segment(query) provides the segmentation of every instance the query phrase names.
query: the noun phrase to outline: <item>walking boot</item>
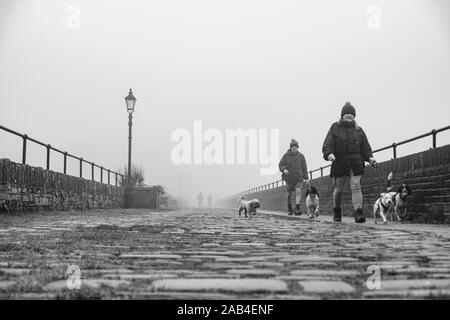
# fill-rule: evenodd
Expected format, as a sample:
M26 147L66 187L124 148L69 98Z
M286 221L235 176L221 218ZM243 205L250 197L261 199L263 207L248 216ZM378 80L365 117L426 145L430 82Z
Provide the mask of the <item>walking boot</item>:
M300 209L300 204L296 204L296 206L295 213L293 214L297 215L301 215L302 213Z
M355 212L355 222L358 223L364 223L366 221L364 215L362 208L358 208Z
M342 220L342 216L341 211L342 211L340 207L336 207L338 208L333 208L334 214L333 221L337 222L341 222Z
M293 210L292 205L290 202L288 205L288 215L292 215L293 214Z

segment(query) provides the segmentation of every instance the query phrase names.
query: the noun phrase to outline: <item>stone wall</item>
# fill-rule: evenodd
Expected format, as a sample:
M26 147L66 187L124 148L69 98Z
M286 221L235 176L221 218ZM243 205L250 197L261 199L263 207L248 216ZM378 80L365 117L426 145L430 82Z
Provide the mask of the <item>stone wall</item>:
M130 188L125 188L125 208L140 208L157 209L159 206L159 199L158 194L153 188L147 188L134 187Z
M85 210L101 208L122 208L124 200L124 188L105 184L39 168L13 162L7 159L0 159L0 212L6 212L66 210Z
M412 187L412 194L409 200L407 220L416 222L439 223L450 223L450 144L442 147L379 163L376 168L366 166L366 171L361 180L364 199L364 210L367 217L372 217L373 205L380 193L386 191L388 175L391 171L395 174L391 184L394 190L401 184L406 183ZM285 186L245 195L247 199L258 198L262 204L262 209L282 211L286 211ZM311 180L311 184L318 188L320 197L321 214L332 214L332 195L334 187L332 179L327 176ZM344 215L353 215L353 209L351 205L351 194L348 185L343 195L343 207ZM221 200L219 204L225 207L236 207L236 196ZM303 189L301 205L305 212L305 197Z

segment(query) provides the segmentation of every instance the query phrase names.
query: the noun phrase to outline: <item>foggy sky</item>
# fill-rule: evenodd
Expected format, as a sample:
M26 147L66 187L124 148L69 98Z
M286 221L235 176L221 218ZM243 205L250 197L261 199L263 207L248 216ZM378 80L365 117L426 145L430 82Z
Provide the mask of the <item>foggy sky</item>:
M225 0L112 1L0 0L0 124L114 170L127 163L128 121L124 99L131 87L137 99L133 129L133 163L144 166L147 184L163 184L176 196L179 192L179 176L182 183L182 195L193 199L199 191L217 198L280 179L280 174L260 176L261 165L176 165L171 162L172 131L183 128L193 133L194 121L202 121L204 129L280 129L279 157L287 150L291 138L298 139L310 170L327 164L321 154L322 142L332 122L337 121L344 103L349 100L356 108L356 120L364 129L374 149L448 125L450 112L450 2L443 0L349 1ZM21 162L21 140L0 131L1 157ZM376 4L381 10L380 31L367 28L367 6ZM28 158L31 165L45 167L45 148L29 145ZM67 29L68 5L77 5L81 11L80 29ZM431 145L431 138L398 149L399 156L428 149ZM63 158L53 153L51 169L61 171ZM450 143L450 133L438 134L438 145ZM391 153L384 152L375 156L378 161L390 159ZM77 175L77 163L71 163L70 174ZM86 166L86 178L90 178L90 170Z

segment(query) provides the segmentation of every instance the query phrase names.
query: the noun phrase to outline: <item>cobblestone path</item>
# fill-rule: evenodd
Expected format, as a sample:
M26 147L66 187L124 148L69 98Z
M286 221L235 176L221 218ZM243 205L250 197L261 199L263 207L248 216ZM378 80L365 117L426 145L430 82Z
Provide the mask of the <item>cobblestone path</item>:
M59 212L46 214L0 215L0 299L111 298L126 299L238 299L405 298L450 298L450 228L441 226L421 228L414 225L393 224L373 226L370 221L364 225L330 222L328 218L314 221L268 212L261 213L251 219L239 218L235 209L188 209L177 211L128 210L102 210L86 212ZM76 285L77 266L81 276L81 289L69 289ZM374 280L380 270L380 289L376 288L377 282L367 281L369 277Z

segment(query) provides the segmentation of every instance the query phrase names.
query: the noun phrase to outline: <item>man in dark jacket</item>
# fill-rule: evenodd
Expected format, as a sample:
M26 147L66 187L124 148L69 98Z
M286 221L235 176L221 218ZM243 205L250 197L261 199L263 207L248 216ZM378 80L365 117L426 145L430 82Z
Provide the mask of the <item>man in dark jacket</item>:
M330 176L334 178L335 188L333 194L334 221L340 222L342 218L341 211L342 196L343 190L348 180L350 180L350 186L352 194L352 201L355 212L355 222L360 223L365 222L364 214L362 208L363 201L360 182L361 177L364 173L365 161L370 162L372 165L376 163L372 154L372 150L365 133L362 128L358 126L354 120L356 113L356 109L348 101L341 110L341 118L338 122L333 123L324 141L322 150L324 159L332 162Z
M286 198L288 207L288 214L291 215L293 214L293 210L291 200L292 191L296 191L296 197L295 201L296 205L295 215L301 215L300 205L302 186L304 180L308 181L308 177L307 166L305 158L303 154L298 151L299 145L296 140L292 139L290 144L290 148L283 156L279 163L279 169L282 174L282 179L286 182L287 190Z

